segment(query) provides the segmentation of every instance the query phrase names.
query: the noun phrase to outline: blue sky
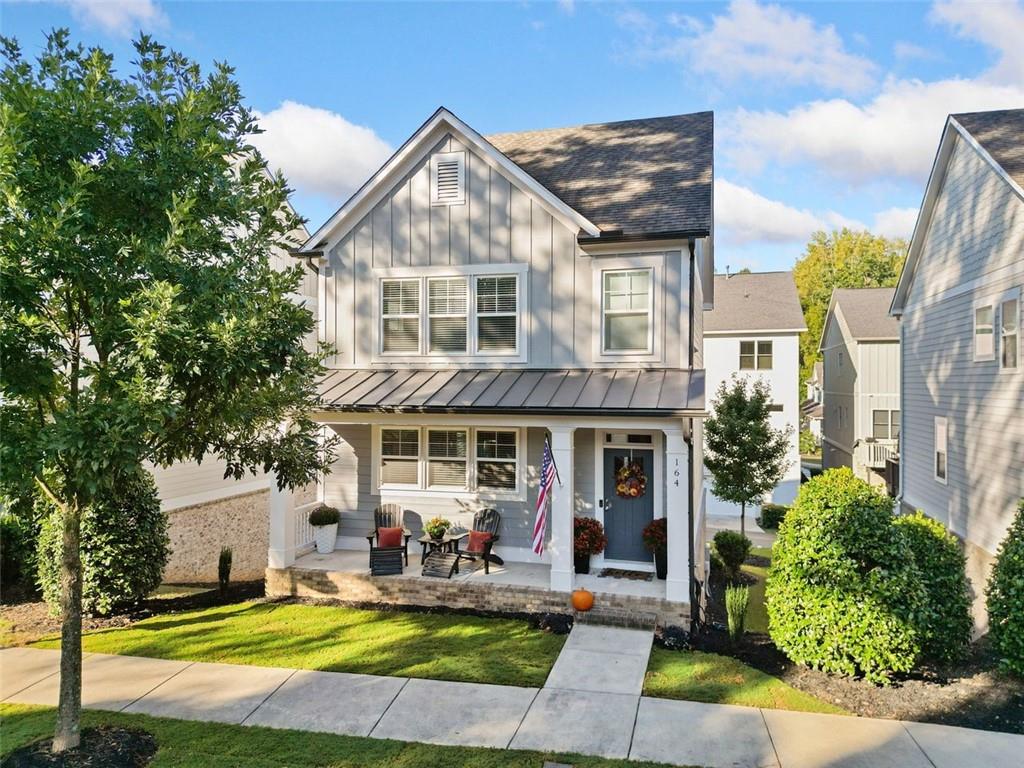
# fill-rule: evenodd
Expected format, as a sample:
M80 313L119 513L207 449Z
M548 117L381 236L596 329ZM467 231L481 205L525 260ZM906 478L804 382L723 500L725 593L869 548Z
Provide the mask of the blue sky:
M29 56L40 48L46 29L68 25L77 41L110 49L126 72L132 57L130 37L141 28L205 65L216 59L234 64L245 97L261 115L266 132L257 141L271 162L283 169L296 191L292 202L314 229L439 105L446 106L483 133L609 121L713 109L716 114L716 234L718 267L789 268L814 229L848 225L891 235L909 235L946 113L1024 105L1024 2L783 3L736 0L731 3L512 2L508 3L168 2L158 0L64 0L0 5L0 30L17 38Z

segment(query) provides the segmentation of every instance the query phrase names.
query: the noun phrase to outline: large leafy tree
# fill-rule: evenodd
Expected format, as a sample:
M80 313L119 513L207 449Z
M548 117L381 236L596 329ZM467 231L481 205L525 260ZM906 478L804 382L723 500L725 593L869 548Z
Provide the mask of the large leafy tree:
M269 267L268 253L291 245L300 222L288 206L285 180L271 176L247 139L257 128L228 66L218 63L206 77L194 63L143 36L135 45L137 56L131 77L118 77L108 53L72 45L66 30L51 33L37 62L26 61L14 40L1 40L5 63L0 78L0 352L2 356L0 489L7 504L16 507L41 496L59 516L62 533L60 573L62 626L60 699L54 748L59 751L78 745L81 692L81 599L80 528L83 510L148 461L160 464L219 455L234 478L256 470L275 472L280 488L304 485L323 470L328 458L308 414L323 354L306 352L302 341L314 328L310 312L289 299L297 290L302 267L279 273Z
M746 378L733 377L731 381L722 383L717 391L712 414L705 422L705 464L712 476L712 492L720 499L741 505L741 533L745 534L745 513L747 505L759 502L779 484L790 464L787 455L793 428L777 429L770 424L771 393L767 384L759 378L750 383Z
M808 330L802 335L800 344L801 362L801 381L798 386L802 392L802 383L811 377L814 362L819 359L817 351L831 295L835 288L889 287L896 285L907 249L906 241L899 239L889 239L863 231L857 232L844 229L833 233L816 232L794 267L794 276Z

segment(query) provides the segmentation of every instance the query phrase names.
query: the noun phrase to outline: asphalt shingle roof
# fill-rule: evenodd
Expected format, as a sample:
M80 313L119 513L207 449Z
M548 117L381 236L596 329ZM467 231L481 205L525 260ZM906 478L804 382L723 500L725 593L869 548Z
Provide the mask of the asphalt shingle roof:
M708 234L712 228L713 143L713 112L700 113L533 131L495 134L486 137L493 145L563 201L605 231L622 230L624 236L673 232Z
M953 116L1020 187L1024 187L1024 109L1005 110L957 114Z
M835 289L832 302L841 309L842 315L854 339L861 340L897 340L899 336L899 319L889 315L889 310L895 291L895 287L884 288Z
M715 302L714 309L704 313L704 331L712 332L774 330L807 330L792 272L742 273L730 275L714 275Z

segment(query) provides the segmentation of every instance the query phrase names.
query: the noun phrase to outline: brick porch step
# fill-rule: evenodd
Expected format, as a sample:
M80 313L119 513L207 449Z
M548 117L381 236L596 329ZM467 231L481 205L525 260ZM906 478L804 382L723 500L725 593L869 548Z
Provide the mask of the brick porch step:
M622 609L597 607L586 612L574 612L575 621L582 624L601 625L628 628L654 630L657 624L657 614L652 612Z

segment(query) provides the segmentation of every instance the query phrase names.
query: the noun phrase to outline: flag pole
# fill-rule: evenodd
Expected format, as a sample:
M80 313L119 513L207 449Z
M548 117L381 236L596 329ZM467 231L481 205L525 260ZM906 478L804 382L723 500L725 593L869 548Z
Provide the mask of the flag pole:
M548 452L551 457L551 462L554 469L556 478L560 487L562 487L562 483L557 465L555 461L553 451L550 447L549 436L549 432L545 437L545 444L547 447Z

